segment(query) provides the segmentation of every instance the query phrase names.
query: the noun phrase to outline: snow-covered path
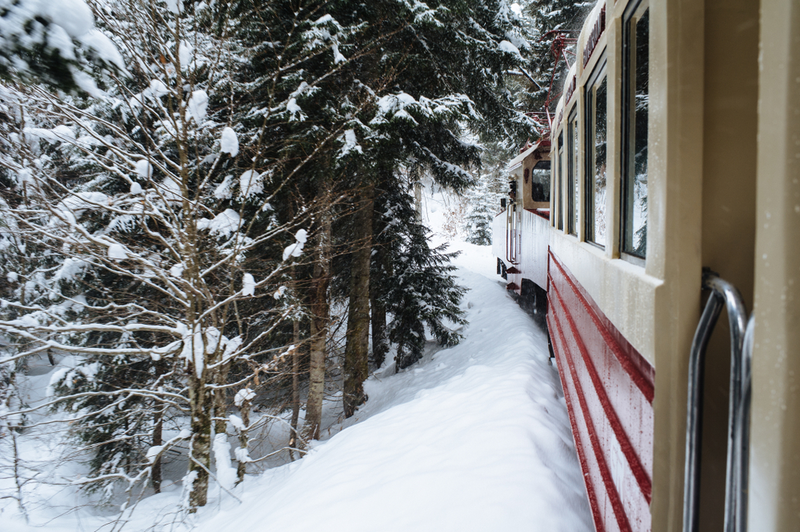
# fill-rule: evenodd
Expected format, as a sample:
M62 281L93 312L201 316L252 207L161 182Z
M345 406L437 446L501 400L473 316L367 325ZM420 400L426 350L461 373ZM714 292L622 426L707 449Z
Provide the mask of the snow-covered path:
M248 481L240 492L243 503L223 502L221 510L208 508L196 517L202 532L263 530L376 532L515 531L578 532L592 530L590 514L555 368L548 363L546 338L529 317L519 309L498 281L464 267L468 266L484 273L494 264L486 249L460 244L469 251L459 258L461 281L471 289L466 297L469 323L462 344L440 351L401 374L371 377L366 386L370 400L357 412L354 423L314 447L305 458Z

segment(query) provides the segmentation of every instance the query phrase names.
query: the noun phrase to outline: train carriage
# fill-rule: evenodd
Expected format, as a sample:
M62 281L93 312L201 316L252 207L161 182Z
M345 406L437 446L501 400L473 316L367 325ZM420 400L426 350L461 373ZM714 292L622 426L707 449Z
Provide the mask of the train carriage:
M593 8L577 40L575 64L570 68L548 138L524 151L508 165L513 185L503 212L494 221L494 251L511 289L547 312L547 325L560 373L594 521L597 531L800 530L800 296L800 81L800 2L795 0L602 0ZM533 170L540 183L549 176L550 193L535 195Z

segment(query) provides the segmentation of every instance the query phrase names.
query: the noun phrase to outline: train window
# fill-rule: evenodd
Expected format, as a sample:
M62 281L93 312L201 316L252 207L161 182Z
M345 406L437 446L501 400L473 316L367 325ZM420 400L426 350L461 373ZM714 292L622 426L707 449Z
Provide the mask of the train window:
M568 216L567 228L568 232L573 235L577 235L578 222L579 188L578 155L578 140L579 134L577 112L577 108L574 108L569 117L568 122L568 172L567 195L568 199L567 218Z
M605 218L606 204L605 198L606 188L607 140L607 79L605 69L605 62L599 63L586 86L586 102L587 108L585 126L586 150L585 197L586 215L585 220L586 240L600 246L604 246L606 234L606 222Z
M551 161L538 161L531 172L531 199L536 202L550 202L550 189Z
M643 259L646 253L647 235L648 116L649 99L648 82L649 58L649 11L646 2L631 7L624 15L623 36L623 68L622 143L623 149L622 158L621 209L621 251Z
M556 220L557 229L563 230L563 216L562 187L564 176L563 167L564 169L563 157L564 153L563 142L563 132L559 135L558 142L558 169L557 180L555 188L556 200Z

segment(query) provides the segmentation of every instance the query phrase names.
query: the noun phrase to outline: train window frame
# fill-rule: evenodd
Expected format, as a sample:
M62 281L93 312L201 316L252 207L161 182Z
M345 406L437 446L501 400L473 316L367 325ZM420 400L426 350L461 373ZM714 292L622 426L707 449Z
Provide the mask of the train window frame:
M583 178L584 194L583 211L584 241L601 249L605 249L608 235L608 213L606 208L603 209L603 216L606 229L604 234L599 239L596 232L595 221L596 214L595 183L596 179L595 171L597 155L596 150L596 119L595 106L597 90L604 84L606 93L605 97L606 133L605 142L606 148L605 159L606 191L608 187L608 161L609 129L608 104L609 96L607 60L604 49L584 87L584 108L583 141L585 142L584 155L584 174Z
M567 221L565 225L567 233L574 236L578 237L580 203L579 199L580 187L580 169L579 160L580 146L579 142L580 134L580 127L578 113L578 107L576 103L572 108L568 114L566 129L567 131L567 159L566 163L567 169L567 180L566 187L567 191L566 206L565 212Z
M563 129L559 134L557 148L557 176L555 180L555 203L556 211L554 214L551 208L551 218L554 218L554 227L559 230L563 230L563 193L562 189L564 176L563 167L564 143L563 138L564 134Z
M637 87L636 54L634 50L636 46L637 25L644 15L648 14L648 69L650 64L649 52L651 40L649 36L649 0L641 0L628 5L622 15L622 46L621 129L620 188L619 247L620 257L631 263L644 267L646 260L647 236L647 199L650 193L644 192L644 227L645 234L642 252L637 252L633 242L633 232L641 229L635 229L635 210L632 186L635 180L637 116L635 100ZM647 124L644 129L645 144L647 141L649 124L649 104L648 107ZM648 71L646 82L649 97L649 81L650 76ZM646 143L644 148L646 160L649 161ZM645 162L645 175L647 175L649 162Z
M551 160L542 159L537 161L535 165L530 170L530 175L531 185L530 189L531 193L530 199L535 202L543 203L545 202L550 203L550 194L552 175L552 164ZM547 170L548 174L546 184L548 186L537 189L536 184L536 171ZM537 198L536 193L537 191L541 192L541 196Z

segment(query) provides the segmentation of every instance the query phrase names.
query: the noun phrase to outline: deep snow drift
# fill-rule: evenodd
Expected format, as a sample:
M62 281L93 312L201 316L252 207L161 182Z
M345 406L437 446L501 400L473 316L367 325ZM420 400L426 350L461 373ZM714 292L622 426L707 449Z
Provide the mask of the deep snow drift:
M269 471L245 487L241 505L227 504L217 516L197 519L203 532L222 530L254 530L266 524L271 530L382 531L592 531L588 506L556 371L548 362L546 337L507 295L501 283L466 268L471 265L484 269L493 260L485 248L473 247L459 259L461 281L471 288L466 297L469 322L465 340L458 346L438 352L401 374L372 376L365 387L370 399L356 414L356 423L317 444L303 460Z
M469 322L464 331L465 339L456 347L435 351L402 373L395 374L393 365L375 373L365 385L370 400L349 421L332 426L302 459L248 478L228 494L212 482L208 505L192 517L175 511L182 497L180 488L141 501L133 511L124 512L125 530L182 530L194 527L201 532L262 530L348 532L467 532L518 531L577 532L593 530L588 504L556 369L549 363L545 333L511 300L496 272L490 249L454 241L451 248L464 252L456 261L461 283L471 288L463 300ZM102 517L89 507L57 518L57 510L40 504L30 510L31 522L50 530L113 530L107 513ZM33 530L15 514L16 504L0 504L4 532ZM442 210L432 198L427 198L431 226L441 227Z

